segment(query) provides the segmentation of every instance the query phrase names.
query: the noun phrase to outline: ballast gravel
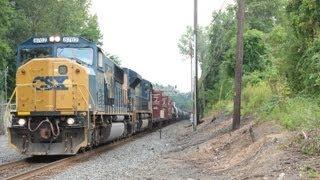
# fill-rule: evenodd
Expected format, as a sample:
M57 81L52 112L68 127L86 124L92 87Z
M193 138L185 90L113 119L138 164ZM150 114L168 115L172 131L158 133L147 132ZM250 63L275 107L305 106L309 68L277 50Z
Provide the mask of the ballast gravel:
M87 161L75 164L64 171L58 174L51 176L52 179L197 179L197 177L203 177L203 172L192 165L187 163L177 163L166 157L166 154L181 148L178 144L179 136L189 131L192 133L189 121L180 121L180 122L167 126L161 130L161 140L160 137L160 132L158 131L151 133L117 147Z
M6 163L14 161L25 158L26 156L21 155L14 150L14 149L9 147L8 142L8 137L5 135L0 135L0 164Z

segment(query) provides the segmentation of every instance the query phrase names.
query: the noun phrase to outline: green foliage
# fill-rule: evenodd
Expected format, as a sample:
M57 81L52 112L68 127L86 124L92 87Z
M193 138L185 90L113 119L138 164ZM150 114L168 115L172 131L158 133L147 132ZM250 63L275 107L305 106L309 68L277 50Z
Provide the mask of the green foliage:
M187 26L185 31L184 34L182 34L180 38L177 46L178 46L181 55L188 56L193 57L193 53L192 44L194 41L193 32L193 28L191 26Z
M298 128L306 129L320 126L316 120L319 115L318 100L320 89L320 64L319 66L320 58L319 19L320 5L317 1L301 0L270 0L266 1L254 0L248 0L246 3L246 27L244 35L244 62L243 67L244 71L243 82L244 80L243 109L244 115L252 113L258 113L261 119L275 119L291 130ZM201 59L202 76L200 83L200 96L201 106L207 112L215 110L211 108L221 109L221 102L230 102L233 97L233 82L235 58L236 38L236 29L235 6L229 6L226 11L220 11L213 14L213 21L208 27L202 29L207 29L205 36L207 40L202 40L206 45L205 55ZM189 27L188 34L189 38L192 32Z
M181 36L177 45L181 55L187 56L189 58L194 56L194 33L193 35L194 31L193 28L191 26L187 26L186 29L186 31ZM207 49L206 46L207 46L206 37L206 28L199 27L198 30L198 57L200 61L203 59L203 55L204 56Z
M316 38L318 39L315 39L311 46L307 49L300 62L298 65L299 74L300 74L302 81L303 88L306 94L319 94L320 86L320 38Z
M264 33L260 31L254 29L252 30L248 30L244 35L244 53L243 70L243 74L247 74L251 73L255 71L262 71L267 67L268 63L268 61L266 57L267 52L267 48L265 43L263 39L264 35ZM232 41L232 45L231 48L227 51L228 75L233 77L234 73L235 61L235 54L236 44L235 37Z
M246 21L250 29L256 29L260 31L266 32L270 32L274 26L276 24L282 19L278 17L280 16L281 10L284 5L285 1L283 0L263 0L265 1L257 0L246 0Z
M256 84L249 84L244 88L243 93L243 108L242 106L243 111L243 115L248 115L254 113L259 112L266 102L267 102L271 99L272 99L273 94L270 87L269 86L266 82L260 82Z
M289 26L287 28L289 32L292 32L289 39L287 38L290 45L287 46L287 55L284 60L284 64L287 68L285 72L288 78L289 85L293 89L296 94L303 94L309 96L319 96L319 74L318 76L319 68L319 39L320 9L320 5L318 1L312 0L290 0L287 5L287 14L288 22Z
M12 51L12 50L9 43L8 38L7 36L10 30L11 23L10 18L11 18L13 14L13 10L11 6L7 0L0 0L0 58L2 61L3 62L0 66L2 70L6 65L8 62L2 60L6 60L11 55Z
M320 117L320 108L318 105L316 100L308 98L297 97L295 98L291 98L289 99L284 103L277 104L270 112L266 112L265 116L268 120L269 119L279 120L281 124L285 126L287 128L292 130L301 129L310 129L319 128L320 126L320 121L318 120Z
M74 35L83 36L88 39L97 42L101 39L101 35L98 26L97 21L97 17L89 15L90 0L80 0L76 1L64 0L49 0L45 1L39 0L14 0L14 9L21 15L18 17L22 18L23 22L27 22L27 26L25 26L26 35L31 36L45 36L54 34L67 35Z
M221 101L218 101L214 104L210 104L212 105L208 106L204 113L207 116L213 116L215 117L220 115L221 113L228 114L232 113L233 107L233 101L229 100L219 100Z
M301 168L301 174L302 174L308 178L312 178L314 179L319 178L319 174L317 170L314 168L310 166L305 166Z
M119 66L121 65L121 61L120 57L116 56L118 55L113 55L109 53L107 53L106 56L116 64Z
M288 3L287 7L288 17L290 20L290 22L294 31L295 32L297 37L301 37L303 41L308 41L316 37L319 31L320 13L320 3L316 0L290 0Z

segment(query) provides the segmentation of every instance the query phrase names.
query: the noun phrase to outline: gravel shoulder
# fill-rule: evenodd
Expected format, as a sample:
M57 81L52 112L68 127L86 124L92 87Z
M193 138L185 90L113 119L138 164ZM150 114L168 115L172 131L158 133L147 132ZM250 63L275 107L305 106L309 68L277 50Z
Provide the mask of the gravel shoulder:
M67 170L52 177L52 179L129 179L163 179L174 178L174 179L195 177L202 176L201 171L193 168L193 165L187 164L180 164L178 163L172 164L166 160L166 154L176 148L177 140L176 138L186 133L186 131L192 132L189 121L182 121L166 127L161 130L161 140L159 131L153 132L133 141L128 142L122 146L111 150L85 162L83 162L71 167Z
M8 142L8 137L5 135L0 135L0 164L1 164L18 160L25 158L27 157L22 155L21 155L14 150L13 148L9 147Z

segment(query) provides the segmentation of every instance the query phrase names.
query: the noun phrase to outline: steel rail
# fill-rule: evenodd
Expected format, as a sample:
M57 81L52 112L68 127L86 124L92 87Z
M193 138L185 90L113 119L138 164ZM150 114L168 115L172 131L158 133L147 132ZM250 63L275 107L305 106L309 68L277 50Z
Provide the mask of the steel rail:
M18 165L26 162L27 161L27 157L26 159L23 159L16 161L5 163L0 165L0 171L2 171L6 169L13 168L11 167L16 167Z

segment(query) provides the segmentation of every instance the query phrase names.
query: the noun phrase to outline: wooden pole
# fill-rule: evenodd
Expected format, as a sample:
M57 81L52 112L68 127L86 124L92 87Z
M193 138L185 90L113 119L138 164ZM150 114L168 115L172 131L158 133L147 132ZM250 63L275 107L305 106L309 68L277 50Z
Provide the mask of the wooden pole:
M245 0L238 0L237 24L237 44L236 55L235 76L235 87L234 108L233 120L232 129L235 130L239 128L240 128L241 110L241 100L242 80L242 70L244 50L243 43L244 20L245 18L244 12Z
M194 54L195 62L195 90L194 88L195 94L195 120L194 118L195 128L198 124L199 122L199 116L198 111L199 113L198 104L198 1L196 0L194 0L194 40L195 46L194 50L195 56Z

